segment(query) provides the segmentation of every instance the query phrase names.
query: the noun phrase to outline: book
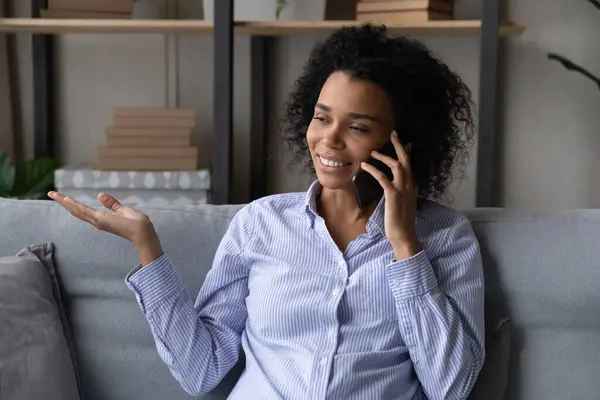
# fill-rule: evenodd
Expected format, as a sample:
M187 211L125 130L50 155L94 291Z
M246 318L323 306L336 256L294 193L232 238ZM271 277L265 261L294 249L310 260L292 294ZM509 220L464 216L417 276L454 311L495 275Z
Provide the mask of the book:
M114 126L122 128L193 128L195 125L195 118L163 117L144 117L114 116Z
M113 109L113 117L145 117L176 118L196 118L196 111L192 109L178 108L141 107L118 107Z
M40 17L50 19L131 19L131 14L108 12L99 12L91 11L47 9L48 10L40 10Z
M133 9L133 0L48 0L48 9L55 10L77 10L82 11L103 12L116 13L131 14Z
M370 12L408 11L415 11L430 10L448 13L452 13L453 9L453 1L443 0L378 0L376 1L359 1L356 8L357 13Z
M98 169L108 171L165 171L187 171L197 169L197 158L121 158L99 157L98 160Z
M149 138L160 139L158 138L167 139L165 138L174 139L182 139L191 140L192 133L191 128L174 128L168 127L164 128L156 127L143 128L135 127L106 127L106 134L107 138L118 138L122 137L133 138Z
M141 136L107 136L107 140L106 143L108 147L184 147L190 145L190 139L186 137L163 137Z
M100 157L109 158L148 158L152 159L169 158L197 158L198 152L198 148L194 146L180 147L115 147L99 146L98 151Z
M423 11L406 11L371 13L357 13L356 20L360 22L391 23L420 23L435 20L452 20L453 18L451 14L425 10Z

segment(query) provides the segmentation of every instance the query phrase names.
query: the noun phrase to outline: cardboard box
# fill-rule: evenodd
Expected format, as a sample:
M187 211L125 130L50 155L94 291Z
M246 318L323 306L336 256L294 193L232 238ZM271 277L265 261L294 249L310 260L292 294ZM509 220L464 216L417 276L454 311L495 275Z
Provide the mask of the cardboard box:
M140 158L159 159L182 158L192 158L196 159L198 154L198 148L193 146L181 147L167 147L163 148L155 147L114 147L100 146L98 149L98 156L106 158Z
M148 128L132 127L107 127L106 132L107 138L127 137L152 138L160 139L161 138L166 139L166 138L191 140L192 132L191 128L160 128L152 127Z
M114 127L123 128L193 128L195 125L195 118L162 117L136 117L114 116Z
M190 139L185 137L181 138L177 137L170 138L170 137L127 136L126 136L107 136L106 143L108 147L181 147L190 146Z
M196 157L192 158L113 158L100 156L98 159L98 169L108 171L106 170L125 171L184 171L197 169L198 162Z
M131 14L133 9L133 0L48 0L48 9L55 10L75 10L97 12L105 12L114 13Z
M435 11L452 14L455 2L446 0L377 0L375 1L361 1L357 2L357 13L380 12L405 11L421 11L426 10Z
M131 19L131 14L118 13L100 12L87 11L71 10L57 10L50 9L46 10L40 10L40 18L55 19Z
M190 118L195 119L196 115L196 111L192 109L178 108L143 107L119 107L113 109L113 117L149 117L154 118L158 117L163 118Z
M453 20L453 15L446 13L442 13L435 11L426 11L407 11L383 12L357 13L356 21L363 22L386 23L397 23L401 24L420 23L437 20Z

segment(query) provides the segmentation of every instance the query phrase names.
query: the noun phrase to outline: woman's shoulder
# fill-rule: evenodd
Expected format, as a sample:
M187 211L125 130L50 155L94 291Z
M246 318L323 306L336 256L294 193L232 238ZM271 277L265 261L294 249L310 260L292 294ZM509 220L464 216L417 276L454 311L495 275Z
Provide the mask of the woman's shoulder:
M429 231L439 231L461 227L470 229L470 222L466 215L455 208L432 200L426 200L417 214L418 223L427 227Z
M292 193L287 193L268 195L252 201L245 206L248 212L252 213L255 217L263 215L264 216L280 216L291 213L295 214L299 214L304 211L306 202L306 192L290 192Z
M268 209L271 210L282 210L297 207L301 208L305 204L306 192L290 192L292 193L287 193L268 195L252 201L250 204L254 210Z

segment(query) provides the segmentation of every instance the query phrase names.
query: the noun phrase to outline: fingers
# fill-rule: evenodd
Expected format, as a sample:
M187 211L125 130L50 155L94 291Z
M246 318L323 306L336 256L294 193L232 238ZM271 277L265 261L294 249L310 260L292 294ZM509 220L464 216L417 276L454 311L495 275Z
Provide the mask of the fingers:
M361 168L371 174L379 183L383 188L386 191L393 189L392 183L388 179L385 174L369 163L363 162L361 164Z
M405 147L399 140L395 131L394 130L390 138L398 156L398 159L385 155L377 151L372 152L372 157L386 164L391 170L394 176L392 184L396 187L399 188L409 185L414 185L414 177L412 173L410 159L410 151L412 147L412 143L410 143Z
M57 202L70 213L77 218L92 225L97 228L100 220L103 216L104 213L93 208L82 204L69 197L56 192L49 192L48 195Z
M98 193L98 199L101 203L105 207L115 213L119 211L119 209L123 208L124 206L114 197L108 194L104 193L100 193L99 195Z
M391 136L391 141L394 146L396 153L398 157L398 161L405 167L410 169L410 162L409 157L406 150L404 146L400 141L398 137L397 133L394 129ZM412 144L407 144L410 146Z

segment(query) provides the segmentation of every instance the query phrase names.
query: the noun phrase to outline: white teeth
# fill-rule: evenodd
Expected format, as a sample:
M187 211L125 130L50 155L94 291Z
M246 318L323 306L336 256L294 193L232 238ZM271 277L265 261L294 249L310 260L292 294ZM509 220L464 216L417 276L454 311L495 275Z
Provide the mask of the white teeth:
M331 167L341 167L347 165L347 163L340 162L326 159L322 157L320 157L321 160L324 165Z

